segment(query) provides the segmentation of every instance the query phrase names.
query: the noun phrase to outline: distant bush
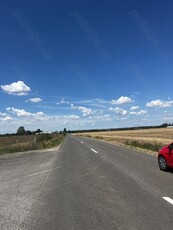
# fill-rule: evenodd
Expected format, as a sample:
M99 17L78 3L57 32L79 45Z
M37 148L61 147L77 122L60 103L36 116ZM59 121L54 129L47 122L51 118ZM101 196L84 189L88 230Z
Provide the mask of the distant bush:
M47 134L43 134L37 135L36 140L36 142L42 142L51 140L53 138L51 134L45 133Z

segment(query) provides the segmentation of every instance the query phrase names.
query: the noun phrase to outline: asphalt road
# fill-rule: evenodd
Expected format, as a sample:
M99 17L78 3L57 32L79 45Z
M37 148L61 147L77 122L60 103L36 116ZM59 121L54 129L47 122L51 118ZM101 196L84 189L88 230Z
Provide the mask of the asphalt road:
M0 157L0 229L5 230L15 230L19 229L38 230L50 230L54 229L59 230L127 230L173 230L173 205L171 204L173 197L173 172L161 172L158 167L156 157L109 144L85 138L75 137L68 135L60 149L57 150L19 154L7 157L5 155Z

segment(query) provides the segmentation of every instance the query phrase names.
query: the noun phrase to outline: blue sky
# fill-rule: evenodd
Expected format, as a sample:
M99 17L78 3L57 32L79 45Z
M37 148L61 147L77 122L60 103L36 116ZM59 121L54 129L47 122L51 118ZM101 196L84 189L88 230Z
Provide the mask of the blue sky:
M22 124L26 129L35 130L39 128L45 131L51 131L69 129L113 128L146 125L159 125L166 122L173 122L173 99L172 95L173 51L172 43L173 39L173 2L169 0L165 1L161 0L94 0L90 1L51 0L47 1L35 0L0 0L0 26L1 30L0 45L0 133L15 132Z

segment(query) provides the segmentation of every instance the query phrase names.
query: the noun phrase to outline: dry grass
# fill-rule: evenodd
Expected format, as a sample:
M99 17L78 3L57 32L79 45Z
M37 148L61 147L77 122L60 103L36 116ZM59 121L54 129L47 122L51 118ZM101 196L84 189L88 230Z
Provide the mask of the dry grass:
M0 138L0 155L6 153L11 153L24 151L40 149L49 148L53 147L60 144L62 142L64 135L54 134L43 134L39 135L33 135L15 136L10 136L6 137L2 136Z
M23 144L28 144L34 141L35 136L33 135L25 135L27 136L23 135L25 136L4 136L0 137L0 145L1 147L14 145Z
M82 136L86 136L104 141L111 143L123 145L134 147L138 149L140 148L141 149L149 151L150 153L154 153L157 152L160 147L168 143L173 142L173 129L169 128L160 128L158 129L147 129L131 130L117 131L97 132L83 133L79 134Z

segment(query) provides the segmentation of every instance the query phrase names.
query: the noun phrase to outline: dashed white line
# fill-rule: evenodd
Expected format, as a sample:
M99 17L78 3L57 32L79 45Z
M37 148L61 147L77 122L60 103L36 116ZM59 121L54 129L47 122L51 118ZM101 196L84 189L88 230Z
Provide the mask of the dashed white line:
M172 199L168 197L161 197L168 202L173 205L173 199Z
M99 153L97 151L92 148L91 149L92 151L96 153Z
M82 144L83 144L82 140L81 143Z

